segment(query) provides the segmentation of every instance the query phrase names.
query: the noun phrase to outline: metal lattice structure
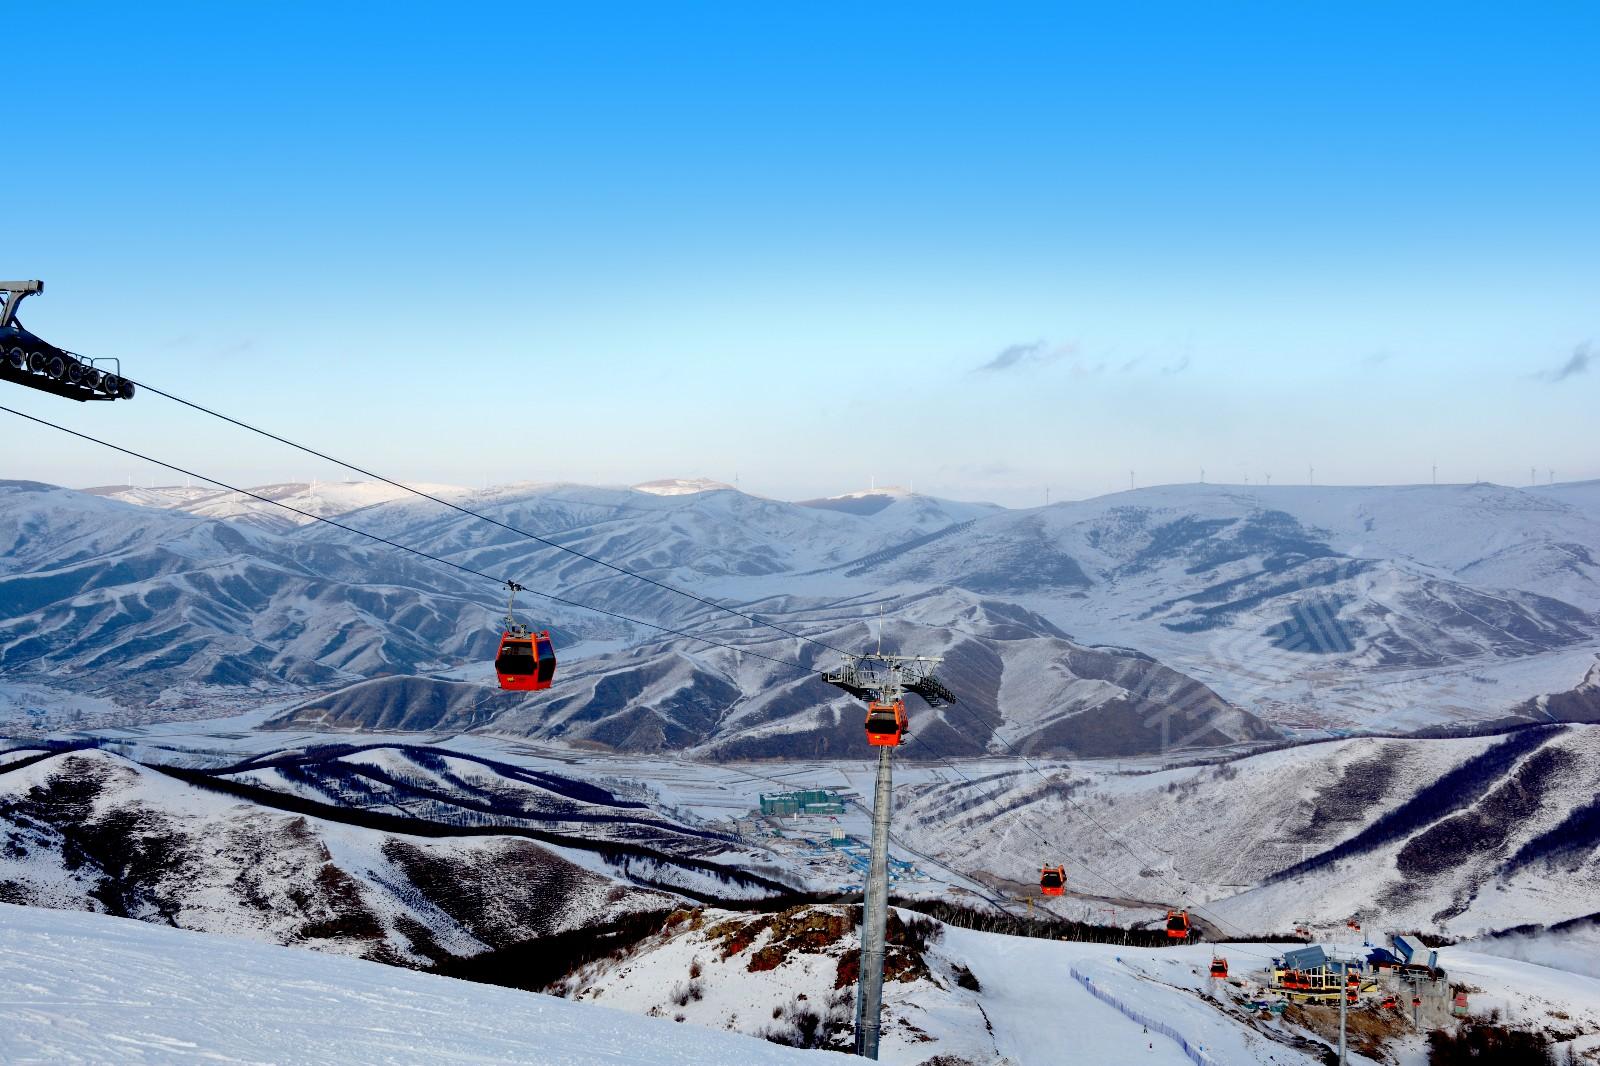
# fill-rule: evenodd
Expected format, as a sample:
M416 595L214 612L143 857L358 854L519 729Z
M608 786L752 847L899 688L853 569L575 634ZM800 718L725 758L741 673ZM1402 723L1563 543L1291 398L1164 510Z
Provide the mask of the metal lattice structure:
M881 653L846 656L844 664L837 670L824 675L825 681L866 702L892 703L908 691L917 694L931 707L936 708L956 703L956 696L934 676L933 669L944 661L939 657L886 655Z

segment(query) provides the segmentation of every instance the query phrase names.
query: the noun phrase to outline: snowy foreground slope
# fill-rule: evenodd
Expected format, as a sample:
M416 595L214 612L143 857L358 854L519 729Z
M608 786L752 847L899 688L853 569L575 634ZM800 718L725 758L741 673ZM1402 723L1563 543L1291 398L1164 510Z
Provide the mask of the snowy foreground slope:
M743 1066L843 1062L828 1052L795 1050L721 1030L773 1016L768 1004L824 999L832 976L815 973L818 955L799 953L769 970L746 972L762 940L719 962L702 938L683 931L599 975L608 1006L464 982L358 960L103 916L0 905L0 1063L114 1063L475 1064L479 1063ZM936 969L960 959L983 989L948 988L938 995L926 980L890 986L883 1062L908 1066L936 1063L1011 1066L1060 1063L1246 1066L1317 1063L1322 1046L1292 1023L1254 1018L1238 1004L1254 994L1251 974L1275 946L1228 945L1239 984L1218 987L1204 979L1209 947L1144 950L1009 937L945 928L938 942ZM1555 1032L1581 1054L1600 1046L1600 982L1525 963L1449 949L1441 961L1474 988L1474 1010L1501 1009L1512 1024ZM704 959L707 991L674 1014L650 1018L644 1000L674 995L669 977L696 952ZM1420 1036L1401 1022L1387 1045L1388 1061L1417 1066L1427 1061Z
M530 993L478 985L364 962L92 915L0 905L0 1062L19 1063L199 1062L350 1063L710 1064L735 1066L840 1061L830 1053L793 1050L739 1035ZM970 1005L970 1020L936 1005L938 1036L921 1044L894 1039L884 1048L887 1063L922 1063L957 1044L974 1063L1135 1062L1171 1066L1191 1061L1174 1041L1142 1032L1142 1026L1088 994L1069 974L1074 946L965 932L956 943L995 989L984 998L995 1032ZM1226 1020L1194 996L1141 979L1102 948L1079 962L1090 978L1127 998L1150 986L1140 1007L1163 1006L1214 1052L1217 1063L1311 1062L1315 1060ZM719 997L749 995L737 985L720 989Z
M825 1053L799 1051L728 1033L708 1031L540 995L468 983L368 962L165 928L129 920L0 904L0 1061L12 1066L37 1063L267 1063L330 1064L383 1063L677 1066L716 1063L780 1066L825 1060Z
M1280 1024L1257 1025L1219 1010L1201 978L1210 957L1209 948L1139 949L986 933L943 925L899 909L890 922L880 1060L894 1066L1154 1062L1222 1064L1311 1063L1317 1051L1302 1035ZM717 1029L726 1028L789 1039L813 1030L825 1046L850 1047L859 939L847 921L831 908L810 907L772 915L704 911L664 929L617 960L602 960L571 975L560 988L571 997ZM1160 1021L1171 1032L1146 1031L1146 1020ZM1202 1056L1197 1060L1184 1053L1180 1039Z

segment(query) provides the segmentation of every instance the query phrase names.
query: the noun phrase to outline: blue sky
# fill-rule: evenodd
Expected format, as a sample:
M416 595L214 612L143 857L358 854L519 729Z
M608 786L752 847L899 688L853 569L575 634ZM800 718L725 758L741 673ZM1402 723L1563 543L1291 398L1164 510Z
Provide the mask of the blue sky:
M403 477L460 483L542 479L618 482L701 474L789 498L913 480L919 491L1024 504L1150 483L1207 479L1368 483L1448 480L1600 477L1594 429L1600 358L1600 6L1359 4L831 7L554 5L86 4L26 5L6 14L14 88L1 276L45 278L23 319L41 335L86 354L122 356L131 374ZM85 407L8 388L8 404L245 482L336 476L336 471L185 415L157 397ZM90 485L153 472L0 419L1 475Z

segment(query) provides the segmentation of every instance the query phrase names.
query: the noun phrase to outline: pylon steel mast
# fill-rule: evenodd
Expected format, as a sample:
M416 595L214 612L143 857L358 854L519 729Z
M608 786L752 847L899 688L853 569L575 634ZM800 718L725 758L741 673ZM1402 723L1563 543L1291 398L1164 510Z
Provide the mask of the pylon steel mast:
M892 745L880 746L874 795L870 866L864 892L860 966L856 1006L856 1055L874 1060L878 1058L880 1035L888 892L887 855L892 798ZM918 693L932 708L955 702L955 697L931 672L943 659L935 657L885 655L880 652L847 658L839 669L824 676L826 681L877 707L902 703L906 691Z

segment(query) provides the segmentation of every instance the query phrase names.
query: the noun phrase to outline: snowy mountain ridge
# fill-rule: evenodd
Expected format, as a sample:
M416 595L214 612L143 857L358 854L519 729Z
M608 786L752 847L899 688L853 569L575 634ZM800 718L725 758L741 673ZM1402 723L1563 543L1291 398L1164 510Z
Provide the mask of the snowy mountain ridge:
M565 485L524 485L464 493L458 500L521 529L823 638L886 612L886 631L907 647L940 640L926 628L958 628L966 612L1023 609L1084 647L1131 649L1207 687L1227 705L1280 727L1392 730L1526 713L1523 703L1579 684L1600 646L1600 523L1582 486L1525 491L1489 485L1376 488L1168 486L1019 511L883 490L794 505L722 488L683 495ZM121 661L126 688L172 706L257 691L292 694L384 675L480 668L494 640L495 592L461 575L324 526L253 528L245 518L200 519L177 504L162 511L39 486L7 483L0 518L0 595L18 608L0 623L0 650L7 678L92 691L100 666ZM568 598L763 651L790 654L782 637L415 497L372 502L352 488L344 515L357 527ZM540 619L602 675L625 670L648 633L559 604L539 609ZM755 698L735 680L729 708ZM1071 707L1070 685L1041 697ZM1012 715L1007 685L998 687L1001 717ZM692 644L663 651L704 661ZM607 713L638 710L609 702Z

